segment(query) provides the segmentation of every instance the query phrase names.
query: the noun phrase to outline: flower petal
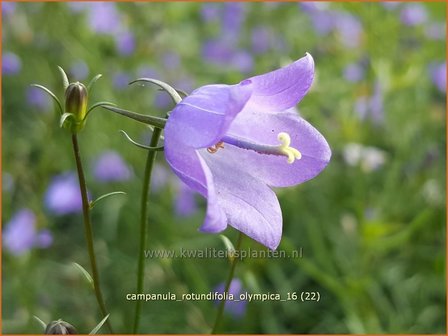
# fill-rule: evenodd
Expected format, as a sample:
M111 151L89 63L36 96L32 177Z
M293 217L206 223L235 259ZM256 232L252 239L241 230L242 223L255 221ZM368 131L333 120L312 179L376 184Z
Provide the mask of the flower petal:
M249 99L252 91L252 86L250 80L245 80L239 84L230 86L228 85L210 85L202 87L196 90L189 96L184 99L175 107L168 120L165 130L166 138L171 137L175 132L184 144L196 148L202 148L211 146L216 144L227 130L230 124L238 113L242 110L246 103Z
M285 187L302 183L315 177L326 167L330 160L331 150L326 140L313 126L293 112L267 113L259 113L255 110L249 110L245 107L245 111L236 117L226 136L236 136L257 143L269 145L279 145L277 137L280 132L287 132L291 138L291 146L299 150L303 156L290 165L284 156L265 155L249 150L243 149L227 144L214 155L219 156L231 163L235 169L246 169L256 178L273 187Z
M210 232L219 232L223 230L227 227L227 220L223 211L218 205L216 193L214 187L213 178L209 169L202 158L192 147L188 147L180 140L175 133L173 136L165 137L165 157L168 163L176 175L186 184L191 188L199 193L208 200L207 205L207 211L203 226Z
M277 70L261 75L250 78L253 84L253 93L249 103L262 107L263 111L283 111L296 105L305 95L311 86L314 76L314 61L311 55L307 53L306 56L287 66Z
M200 150L201 154L212 172L219 205L225 213L228 220L228 224L271 249L276 249L280 242L282 231L282 216L280 206L277 198L274 192L266 185L261 181L255 178L248 173L244 167L235 167L218 155L211 154L204 150Z

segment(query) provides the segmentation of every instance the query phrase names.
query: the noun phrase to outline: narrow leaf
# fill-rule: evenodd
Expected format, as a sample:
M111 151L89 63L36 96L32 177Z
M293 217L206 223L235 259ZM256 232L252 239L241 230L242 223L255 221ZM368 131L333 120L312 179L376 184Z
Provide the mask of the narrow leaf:
M72 264L77 268L79 269L86 279L90 285L94 288L94 283L92 278L90 274L79 264L75 262Z
M235 248L231 241L224 235L221 234L219 235L225 246L228 252L229 259L232 260L234 259Z
M102 74L99 74L95 76L89 83L87 87L87 90L90 91L95 83L96 83L96 81L102 77Z
M106 318L102 318L104 319L99 323L98 324L95 328L93 328L89 334L90 335L92 335L97 334L97 333L104 324L109 317L110 314L109 314L104 317Z
M56 96L55 94L45 87L41 85L37 84L32 84L30 85L38 88L44 91L52 97L53 99L57 104L59 108L61 116L63 113L63 109L61 104L59 100Z
M99 201L103 200L108 197L116 195L126 195L126 193L122 191L118 191L114 192L111 192L103 195L99 197L95 200L91 201L89 207L90 205L90 209L94 209L93 208Z
M161 146L157 147L152 147L141 144L133 140L125 131L121 130L120 131L127 139L129 141L136 146L150 151L163 151L165 147Z
M138 113L126 110L120 108L107 105L105 105L101 106L101 107L108 110L113 112L130 118L146 124L149 124L162 129L164 128L167 120L166 119L152 116L140 114Z
M34 315L33 316L38 323L42 326L44 331L46 330L47 324L42 320L38 317Z
M166 83L156 79L148 78L139 78L129 83L129 84L133 84L139 82L148 82L154 84L158 86L169 94L173 100L175 104L178 104L182 99L178 92L173 87Z
M58 66L58 68L61 74L63 83L64 90L66 90L69 85L69 81L67 76L65 72L62 67Z

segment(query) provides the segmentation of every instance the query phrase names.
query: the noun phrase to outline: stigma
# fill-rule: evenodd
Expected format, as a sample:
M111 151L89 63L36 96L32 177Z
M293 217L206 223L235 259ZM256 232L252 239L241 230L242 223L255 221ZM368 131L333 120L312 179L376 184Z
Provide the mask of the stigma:
M219 148L223 148L225 143L247 150L251 150L261 154L269 155L284 156L287 158L287 163L291 164L295 162L295 160L300 160L302 156L301 152L297 149L291 146L291 138L289 134L285 132L280 132L277 137L277 138L280 143L279 145L265 145L256 143L240 138L233 136L224 136L222 140L214 146L207 148L209 153L215 153Z

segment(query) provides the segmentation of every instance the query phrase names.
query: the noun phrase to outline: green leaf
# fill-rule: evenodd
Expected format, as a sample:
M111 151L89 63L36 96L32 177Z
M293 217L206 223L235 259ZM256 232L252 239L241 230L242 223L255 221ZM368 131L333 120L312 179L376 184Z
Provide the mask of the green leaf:
M89 334L89 335L93 335L97 333L99 330L104 324L109 317L110 314L109 314L104 317L106 318L102 318L104 319L99 323L98 324L95 328L93 328Z
M235 249L235 248L231 241L224 235L220 234L219 236L223 242L228 252L229 259L232 261L234 257Z
M120 131L127 139L129 141L136 146L150 151L162 151L164 150L164 146L154 147L147 146L139 143L133 140L125 131L121 130Z
M120 108L107 105L106 105L101 106L101 107L108 110L113 112L130 118L146 124L152 125L159 128L163 129L165 126L167 119L152 116L140 114L138 113L126 110Z
M61 116L60 121L60 127L62 128L65 122L68 118L72 118L70 119L75 120L75 116L71 113L65 113Z
M66 90L69 85L69 81L67 76L65 72L62 67L58 66L58 68L61 74L63 83L64 90Z
M38 317L34 315L33 316L38 323L42 326L44 331L46 330L47 324L42 320Z
M77 268L79 269L86 279L90 285L94 288L94 283L92 278L90 274L79 264L75 262L73 262L73 265Z
M57 104L59 108L61 116L64 112L64 111L61 104L59 100L56 96L55 94L45 87L41 85L37 84L31 84L31 86L36 87L44 91L52 97L53 99Z
M126 193L122 191L117 191L115 192L111 192L103 195L99 197L95 200L91 201L89 205L90 209L94 209L93 208L99 201L103 200L108 197L116 195L126 195Z
M139 82L148 82L154 84L158 86L169 94L173 100L175 104L178 104L182 99L177 90L168 84L159 80L150 78L139 78L129 83L129 84L133 84Z
M95 76L89 83L87 87L87 89L90 95L90 91L95 83L96 83L96 81L102 77L102 74L99 74Z

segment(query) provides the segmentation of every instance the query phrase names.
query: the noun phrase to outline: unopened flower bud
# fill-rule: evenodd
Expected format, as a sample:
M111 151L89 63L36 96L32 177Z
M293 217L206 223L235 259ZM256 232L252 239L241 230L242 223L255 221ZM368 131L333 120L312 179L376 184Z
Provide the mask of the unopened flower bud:
M59 334L63 335L74 334L78 334L75 328L70 324L66 322L59 319L60 320L50 322L47 326L45 332L45 334Z
M65 92L65 112L70 113L74 115L77 122L81 122L85 117L87 109L88 94L86 88L81 82L70 83Z

